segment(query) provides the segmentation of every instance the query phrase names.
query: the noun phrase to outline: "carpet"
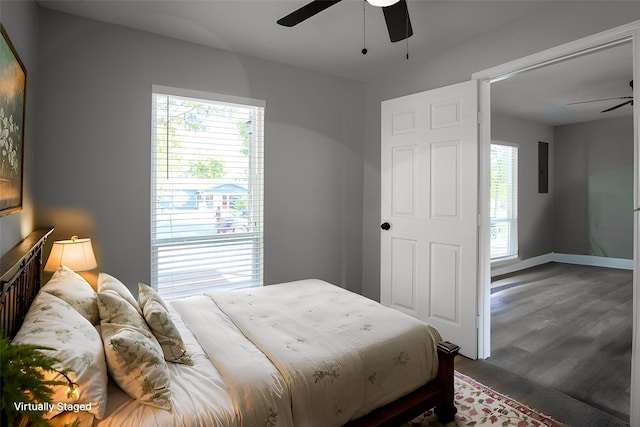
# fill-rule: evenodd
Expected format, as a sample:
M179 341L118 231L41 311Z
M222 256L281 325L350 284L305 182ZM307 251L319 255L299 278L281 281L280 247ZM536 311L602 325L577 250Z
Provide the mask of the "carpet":
M446 427L479 427L494 426L505 427L509 426L522 427L565 427L565 425L493 390L469 377L455 371L454 379L455 387L454 403L458 410L454 421L446 425ZM402 427L441 427L444 425L439 423L433 411L429 411Z

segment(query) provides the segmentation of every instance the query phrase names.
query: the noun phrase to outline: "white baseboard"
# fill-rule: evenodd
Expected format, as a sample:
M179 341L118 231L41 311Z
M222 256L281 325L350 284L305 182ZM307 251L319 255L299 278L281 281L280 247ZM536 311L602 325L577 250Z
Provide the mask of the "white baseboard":
M613 268L629 270L633 270L634 266L634 261L630 259L612 258L595 256L553 253L549 253L543 255L523 260L501 264L492 265L491 272L492 277L502 275L552 262L592 266Z

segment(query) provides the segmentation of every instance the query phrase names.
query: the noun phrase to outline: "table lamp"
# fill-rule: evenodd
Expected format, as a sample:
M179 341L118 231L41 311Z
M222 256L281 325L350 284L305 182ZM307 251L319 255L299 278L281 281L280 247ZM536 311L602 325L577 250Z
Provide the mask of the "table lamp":
M54 241L52 249L43 271L52 272L56 271L61 264L76 272L81 271L85 271L95 269L97 265L96 259L92 248L91 239L87 238L79 239L78 236L72 236L70 240L66 240Z

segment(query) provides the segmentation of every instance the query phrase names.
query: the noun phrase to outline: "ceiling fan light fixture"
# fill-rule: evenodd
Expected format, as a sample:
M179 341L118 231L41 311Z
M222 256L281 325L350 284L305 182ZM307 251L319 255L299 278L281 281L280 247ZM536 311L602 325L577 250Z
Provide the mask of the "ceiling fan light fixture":
M386 7L390 6L399 2L401 0L365 0L371 5L377 7Z
M391 42L396 42L407 39L413 35L413 31L407 6L407 0L365 0L363 3L363 9L365 1L371 5L382 9L389 36ZM334 5L341 2L343 0L312 0L312 1L295 10L277 21L277 24L287 27L293 27L301 23Z

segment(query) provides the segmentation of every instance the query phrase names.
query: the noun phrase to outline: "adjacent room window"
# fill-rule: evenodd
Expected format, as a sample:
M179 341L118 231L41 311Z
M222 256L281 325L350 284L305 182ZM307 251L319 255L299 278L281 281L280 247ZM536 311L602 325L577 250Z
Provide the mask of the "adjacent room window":
M490 195L490 247L492 260L506 259L516 257L518 253L517 223L518 187L518 147L514 145L508 145L501 143L491 143L491 172Z
M231 288L261 286L263 278L263 123L265 103L260 101L154 86L152 101L152 129L151 264L153 285L163 297L169 299L202 292L214 288Z

